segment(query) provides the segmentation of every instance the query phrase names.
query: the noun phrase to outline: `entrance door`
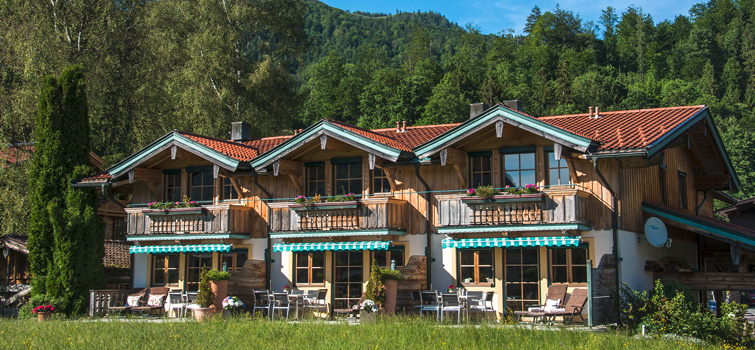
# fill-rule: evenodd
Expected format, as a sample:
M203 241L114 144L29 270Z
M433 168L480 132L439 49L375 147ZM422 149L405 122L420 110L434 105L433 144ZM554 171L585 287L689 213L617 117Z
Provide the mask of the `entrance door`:
M361 297L362 292L363 270L363 251L336 251L334 254L334 282L333 286L334 290L334 309L343 309L350 308L358 303Z
M538 248L530 248L528 249L504 249L505 283L505 287L506 307L514 311L518 311L527 310L528 306L533 306L539 304L539 269Z
M186 276L186 291L198 291L199 282L202 268L206 266L207 270L212 268L212 253L190 253L185 255L187 260L186 267L187 271Z

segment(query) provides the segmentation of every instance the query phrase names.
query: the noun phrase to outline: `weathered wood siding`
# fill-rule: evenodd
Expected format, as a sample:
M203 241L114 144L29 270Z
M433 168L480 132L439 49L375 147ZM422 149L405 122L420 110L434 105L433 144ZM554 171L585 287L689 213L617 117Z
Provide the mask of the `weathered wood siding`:
M390 197L368 197L359 200L356 208L334 208L327 206L320 206L313 208L292 208L293 202L282 202L270 203L270 228L272 232L285 231L341 230L392 229L404 229L406 225L405 214L406 201L401 200Z

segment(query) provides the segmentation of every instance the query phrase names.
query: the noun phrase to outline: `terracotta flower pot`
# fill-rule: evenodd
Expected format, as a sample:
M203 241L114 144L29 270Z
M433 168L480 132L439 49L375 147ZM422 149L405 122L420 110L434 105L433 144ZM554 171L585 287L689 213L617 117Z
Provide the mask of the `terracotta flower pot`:
M206 308L198 308L192 309L192 313L197 321L200 322L204 320L207 320L212 318L212 317L215 313L215 309L211 308L213 307L210 307Z
M38 312L37 314L37 318L38 322L42 322L51 318L52 313L50 312Z
M223 311L222 301L227 297L227 286L228 280L222 280L220 281L211 281L211 286L212 290L215 295L214 303L212 306L218 313Z
M385 287L386 300L383 306L383 311L388 315L394 315L396 310L397 290L397 280L390 279L386 279L383 283Z

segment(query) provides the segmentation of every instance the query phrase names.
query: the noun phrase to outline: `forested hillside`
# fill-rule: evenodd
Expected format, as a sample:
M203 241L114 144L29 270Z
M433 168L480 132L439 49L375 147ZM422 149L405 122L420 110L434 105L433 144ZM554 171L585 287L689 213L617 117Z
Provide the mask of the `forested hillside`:
M698 4L672 21L657 22L637 8L605 9L598 23L584 21L565 8L532 9L524 34L481 35L474 27L462 28L437 13L405 13L391 14L349 13L312 0L182 0L97 2L95 6L80 0L62 2L9 0L0 3L0 143L30 142L41 78L71 63L82 64L87 79L93 150L113 163L175 128L226 138L231 121L243 120L252 123L254 137L285 133L326 117L370 127L388 127L403 119L411 125L462 121L467 117L469 103L521 99L527 113L538 116L588 111L588 105L610 110L697 104L710 105L745 188L739 196L755 195L755 136L755 0L721 0ZM20 210L3 210L4 203L22 203L24 186L17 185L26 170L24 165L10 165L0 172L0 232L24 230L24 223L8 226Z

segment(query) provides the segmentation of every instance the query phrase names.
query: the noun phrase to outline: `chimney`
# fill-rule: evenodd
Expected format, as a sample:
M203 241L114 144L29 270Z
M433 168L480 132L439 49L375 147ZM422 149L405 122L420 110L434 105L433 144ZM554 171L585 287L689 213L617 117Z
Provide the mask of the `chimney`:
M472 119L478 116L490 107L485 103L473 103L471 104L470 105L470 119Z
M592 118L593 116L593 106L590 106L589 109L589 117Z
M231 122L231 140L235 142L239 142L251 139L250 138L250 125L245 122Z
M405 121L403 121L402 132L406 132L406 126L407 122Z
M599 111L599 107L597 106L595 106L595 113L594 118L600 118Z
M502 102L504 103L503 104L508 107L518 111L521 112L523 112L523 106L520 100L507 100Z
M400 121L396 121L396 132L399 133L401 132L400 123Z

